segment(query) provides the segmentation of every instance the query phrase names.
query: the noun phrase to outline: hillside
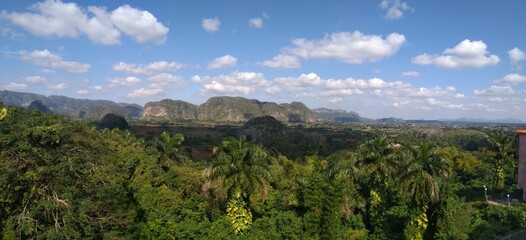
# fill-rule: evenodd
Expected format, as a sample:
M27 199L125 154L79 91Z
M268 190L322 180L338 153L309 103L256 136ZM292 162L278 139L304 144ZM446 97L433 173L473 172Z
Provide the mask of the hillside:
M319 119L323 121L338 122L359 122L364 121L369 119L362 118L358 113L350 111L349 112L344 110L336 110L325 108L320 108L316 109L311 110L316 114Z
M140 115L137 113L143 110L139 105L133 104L121 104L106 100L77 99L63 96L52 95L47 97L39 94L18 92L3 90L0 93L0 101L9 106L14 106L29 107L32 102L39 101L39 108L46 108L51 112L79 119L96 120L100 120L105 114L112 113L128 118L138 117Z
M166 99L159 102L150 102L145 105L141 119L148 120L195 120L211 122L245 122L256 117L267 116L271 116L280 121L285 122L314 122L317 118L313 112L302 103L296 102L288 104L279 104L272 102L263 102L253 99L248 99L240 97L213 97L199 106L194 105L183 101Z
M178 100L165 99L158 102L150 102L146 103L143 109L141 117L142 120L197 120L198 110L198 106L194 105L190 103Z

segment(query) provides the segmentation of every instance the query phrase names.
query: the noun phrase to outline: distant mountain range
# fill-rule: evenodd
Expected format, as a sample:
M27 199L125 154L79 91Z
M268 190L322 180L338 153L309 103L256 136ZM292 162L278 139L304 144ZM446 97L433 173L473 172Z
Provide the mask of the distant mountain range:
M171 100L167 99L157 102L150 102L145 105L142 114L141 119L146 120L194 120L212 122L246 122L256 117L267 116L271 116L280 121L285 122L315 122L318 118L314 113L302 103L298 102L279 104L272 102L261 102L257 100L238 97L213 97L199 106L179 100Z
M4 90L0 92L0 101L9 106L15 106L28 107L31 105L35 106L38 111L45 108L54 113L65 115L75 118L91 120L99 120L108 113L113 113L128 118L135 118L139 117L142 110L142 106L136 104L118 103L106 100L100 100L78 99L61 96L52 95L47 97L39 94L18 92Z
M140 105L128 103L118 103L107 100L78 99L57 95L46 96L38 94L0 90L0 101L9 106L19 106L37 110L43 112L60 114L79 119L96 120L102 119L106 114L111 113L122 116L128 119L139 119L147 121L188 121L229 122L246 122L256 117L271 116L282 122L314 122L318 121L333 122L365 122L385 124L434 124L467 123L491 123L522 124L526 122L516 119L494 119L496 120L466 118L454 119L424 120L407 120L396 118L371 119L362 117L356 112L341 110L335 110L326 108L310 109L300 102L278 104L273 102L263 102L253 99L248 99L240 97L213 97L199 106L184 101L167 99L156 102L149 102L145 104L144 108Z

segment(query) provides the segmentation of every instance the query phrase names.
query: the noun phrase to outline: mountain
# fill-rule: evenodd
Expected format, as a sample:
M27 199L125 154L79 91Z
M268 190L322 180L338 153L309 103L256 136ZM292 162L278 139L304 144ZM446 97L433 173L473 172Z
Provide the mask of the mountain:
M280 121L285 122L313 122L317 119L314 113L302 103L296 102L288 104L279 104L272 102L263 102L253 99L248 99L240 97L213 97L199 106L194 105L183 101L166 99L158 102L148 102L145 106L142 113L141 119L146 120L194 120L210 122L246 122L256 117L271 116Z
M518 119L514 119L510 118L506 119L495 119L469 118L460 118L458 119L440 119L440 121L449 122L458 122L477 123L499 123L518 124L522 124L526 123L526 122Z
M368 120L369 119L362 118L358 113L350 111L348 112L344 110L336 110L325 108L319 108L317 109L313 109L312 111L316 114L319 119L323 121L340 122L360 122Z
M163 119L172 120L197 120L198 112L198 106L192 104L184 101L176 100L165 99L158 102L150 102L146 103L143 109L141 119L149 121L152 120L165 120Z
M137 111L140 106L133 104L125 104L124 106L108 100L77 99L63 96L52 95L47 97L39 94L27 93L2 90L0 93L0 101L9 106L15 106L28 107L33 101L39 101L42 105L47 107L51 112L69 116L75 118L91 120L99 120L108 113L113 113L127 118L131 118L135 115L138 116Z
M42 103L43 102L39 100L35 100L30 103L30 105L26 108L31 111L34 110L36 110L42 113L48 114L52 114L52 112L47 106Z

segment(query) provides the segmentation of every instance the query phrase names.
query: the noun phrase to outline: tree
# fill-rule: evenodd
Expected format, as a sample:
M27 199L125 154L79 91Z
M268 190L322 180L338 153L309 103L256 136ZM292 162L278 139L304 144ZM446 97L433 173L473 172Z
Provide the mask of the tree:
M365 233L363 224L361 221L361 216L357 214L355 210L363 207L363 199L357 191L353 180L355 179L357 170L354 167L354 163L353 158L343 154L336 154L331 156L326 160L316 155L306 157L308 166L304 182L302 187L303 197L303 206L306 210L303 217L305 233L310 236L322 239L342 239L347 234L356 234Z
M267 166L269 158L267 151L260 146L247 142L243 135L239 140L233 138L229 138L223 141L222 145L216 150L216 157L214 158L211 166L204 170L204 176L207 180L203 186L203 190L207 191L211 188L225 191L228 199L227 208L227 215L230 219L236 233L239 234L250 227L252 223L252 215L247 206L249 199L252 194L260 193L265 194L268 182L271 178L270 171Z
M8 109L5 107L4 106L2 102L0 102L0 120L3 120L8 114Z
M129 128L129 126L127 122L124 117L111 113L107 113L97 124L100 129L104 129L106 128L110 129L114 129L116 128L120 130L124 130Z
M189 160L187 153L181 148L181 144L182 144L184 140L184 136L181 134L177 134L170 136L170 134L163 132L160 136L153 139L151 144L160 154L158 164L161 164L166 167L170 166L173 162L178 163L184 163Z
M363 194L369 196L367 210L367 223L372 235L380 238L386 234L384 228L388 226L385 222L385 214L388 206L395 195L396 188L395 173L400 163L399 154L400 146L393 143L384 136L380 136L369 140L359 146L357 158L359 166L363 170L364 188L366 192Z
M491 157L491 161L494 166L493 186L498 189L503 189L505 186L506 171L505 170L506 167L513 164L514 154L514 143L512 139L502 131L495 131L487 135L487 140L490 144L490 146L487 150L487 155Z
M409 147L407 150L407 163L401 176L400 185L400 189L402 193L409 193L412 203L416 210L411 219L406 230L406 237L413 239L423 239L423 234L428 225L428 217L426 213L430 204L438 203L440 196L440 189L436 177L448 177L448 167L446 162L435 150L431 144L425 142L417 147Z

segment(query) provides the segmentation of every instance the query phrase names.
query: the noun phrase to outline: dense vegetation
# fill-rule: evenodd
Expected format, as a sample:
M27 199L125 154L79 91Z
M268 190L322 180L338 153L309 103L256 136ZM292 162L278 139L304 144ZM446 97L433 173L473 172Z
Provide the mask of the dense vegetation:
M344 139L347 134L362 137L347 147L330 148L332 140L327 139L304 150L295 142L289 144L295 157L283 153L278 145L300 140L293 135L319 136L307 129L296 128L292 131L276 123L272 125L277 129L275 141L268 141L272 131L257 135L258 140L253 142L243 136L227 137L218 140L210 159L195 161L182 146L184 135L163 133L146 140L128 131L99 129L86 123L59 116L16 108L5 108L0 104L0 225L0 239L286 239L493 239L508 232L526 227L526 206L514 200L511 206L486 204L482 185L487 185L490 198L505 199L503 194L509 194L516 199L516 139L511 130L449 129L427 127L398 130L393 128L354 130L331 135ZM255 121L253 129L261 127L263 123Z

